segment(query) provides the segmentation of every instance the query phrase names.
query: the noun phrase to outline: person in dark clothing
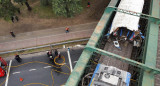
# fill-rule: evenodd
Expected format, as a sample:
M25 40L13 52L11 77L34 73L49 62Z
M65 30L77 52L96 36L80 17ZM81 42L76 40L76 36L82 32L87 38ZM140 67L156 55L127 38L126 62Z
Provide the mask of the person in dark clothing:
M58 58L61 58L61 55L59 51L58 54Z
M11 19L14 24L14 17L12 15Z
M53 51L47 51L47 56L51 59L53 59L52 52Z
M11 37L15 37L15 35L13 31L12 31L9 33L13 36Z
M21 14L20 9L21 8L17 8L17 12L20 14Z
M49 51L47 51L47 55L49 58Z
M22 60L19 55L18 56L16 53L15 58L17 61L18 62L20 63Z
M55 51L55 56L58 56L58 52L56 48Z
M18 23L19 20L17 16L15 16L15 18L17 21Z
M88 1L87 6L89 9L90 5L90 2Z

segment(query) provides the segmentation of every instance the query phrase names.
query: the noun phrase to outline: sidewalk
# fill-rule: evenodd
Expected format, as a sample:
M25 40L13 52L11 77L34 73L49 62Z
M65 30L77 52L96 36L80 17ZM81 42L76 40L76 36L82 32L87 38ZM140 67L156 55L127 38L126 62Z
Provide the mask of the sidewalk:
M83 24L71 26L67 26L70 28L70 32L69 33L65 33L65 28L67 27L51 28L53 29L42 30L30 32L23 33L17 34L15 32L16 37L14 38L9 35L5 36L0 36L0 52L5 51L18 49L31 47L36 46L52 43L64 41L73 39L82 38L90 37L92 34L98 22L93 22L91 23Z

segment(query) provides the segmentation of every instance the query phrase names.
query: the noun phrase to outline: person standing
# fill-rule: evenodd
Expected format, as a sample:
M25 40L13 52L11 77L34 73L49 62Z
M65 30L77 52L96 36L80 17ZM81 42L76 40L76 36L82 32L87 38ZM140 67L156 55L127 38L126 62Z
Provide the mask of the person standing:
M11 19L14 24L14 17L12 15Z
M49 51L47 51L47 55L49 58L50 54L49 56Z
M10 31L11 36L14 37L15 37L15 35L13 31Z
M55 51L55 56L58 56L58 52L56 48Z
M87 6L89 9L90 5L90 1L88 1Z
M47 56L50 57L52 56L52 51L47 51Z
M67 26L66 28L66 33L70 32L69 31L69 28Z
M21 13L20 8L17 8L17 11L20 15Z
M19 55L15 54L15 59L18 60L16 61L20 63L22 60Z
M16 15L15 18L17 21L18 23L19 19Z
M58 54L58 58L61 58L61 55L59 51Z

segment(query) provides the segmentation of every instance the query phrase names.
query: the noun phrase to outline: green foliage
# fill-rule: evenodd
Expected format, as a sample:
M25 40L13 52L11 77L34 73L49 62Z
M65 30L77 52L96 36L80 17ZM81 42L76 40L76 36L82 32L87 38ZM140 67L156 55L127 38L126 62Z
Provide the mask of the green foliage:
M18 8L15 7L10 1L11 0L1 0L0 5L0 17L4 18L6 20L10 20L11 17L14 16Z
M52 4L53 12L57 15L68 17L72 17L73 16L77 13L79 13L82 9L81 0L52 0Z
M32 9L29 4L28 1L29 0L15 0L13 1L20 4L21 3L22 5L24 2L27 7L29 12L30 11L32 10Z
M41 1L41 5L44 6L45 6L49 5L49 1L52 1L50 0L39 0Z
M28 0L14 0L14 2L20 3L24 3Z
M45 18L50 19L56 16L54 14L52 11L52 6L49 5L49 6L36 5L33 9L33 13L34 11L35 15L36 13L39 18L44 18L47 19Z

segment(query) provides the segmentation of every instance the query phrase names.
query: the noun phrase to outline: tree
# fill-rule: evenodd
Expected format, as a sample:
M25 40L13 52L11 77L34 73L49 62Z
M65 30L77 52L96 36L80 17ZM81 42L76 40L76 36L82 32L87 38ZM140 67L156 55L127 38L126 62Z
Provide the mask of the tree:
M32 9L29 4L28 1L29 0L14 0L14 2L19 3L21 3L23 5L24 2L27 7L29 12L30 11L32 10Z
M10 0L1 0L0 3L0 17L2 17L6 20L10 20L11 18L11 17L15 16L15 13L18 12L18 8L17 8L12 4Z
M40 0L42 6L47 6L49 4L48 0Z
M52 4L53 12L57 15L66 16L67 17L71 17L75 15L75 14L80 12L82 10L81 1L82 0L52 0Z
M40 0L42 6L45 6L52 5L52 0Z

